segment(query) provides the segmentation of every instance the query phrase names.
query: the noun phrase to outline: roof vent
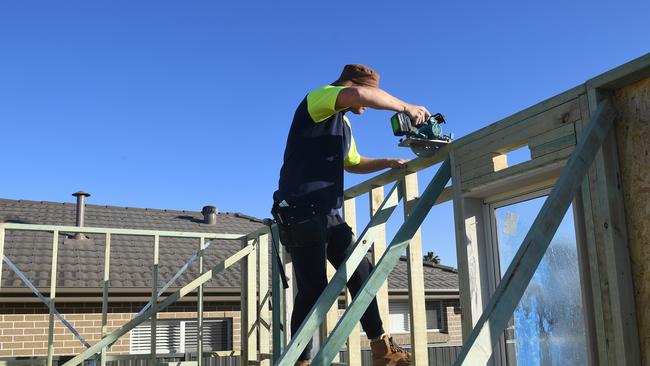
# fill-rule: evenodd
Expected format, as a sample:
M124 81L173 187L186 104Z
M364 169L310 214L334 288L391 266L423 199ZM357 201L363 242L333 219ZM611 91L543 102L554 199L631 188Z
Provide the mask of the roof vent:
M80 227L84 227L85 207L85 199L90 196L90 193L79 191L71 194L77 198L76 211L76 226ZM76 233L74 238L78 240L87 240L88 238L82 233Z
M216 224L218 209L214 206L209 206L209 205L203 207L201 212L202 212L204 219L204 223L210 225L214 225Z

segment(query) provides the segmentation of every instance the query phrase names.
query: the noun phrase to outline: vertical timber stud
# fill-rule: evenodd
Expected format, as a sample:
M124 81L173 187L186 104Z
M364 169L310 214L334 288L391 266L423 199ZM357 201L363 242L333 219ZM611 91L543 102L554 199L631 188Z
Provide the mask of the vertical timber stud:
M348 346L348 365L361 365L360 329L358 322L349 335L347 344ZM354 198L344 200L343 207L344 220L351 228L354 235L356 235L356 202ZM350 304L352 300L349 290L346 288L346 306ZM334 307L338 308L338 301L334 301ZM337 321L338 319L338 311L337 313Z
M428 365L428 347L426 327L425 292L423 274L423 257L421 231L419 228L415 233L410 241L407 249L409 294L411 337L411 349L413 353L414 359L413 365L417 366ZM419 198L418 184L417 179L417 173L405 175L403 188L404 206L404 215L406 219Z
M103 285L102 311L101 326L101 337L104 338L107 334L107 325L108 321L107 317L108 309L108 297L110 265L110 256L111 234L106 232L105 239L105 251L104 262ZM101 353L100 366L106 366L106 356L107 348L103 347Z
M256 239L251 239L244 237L242 241L242 247L253 246L254 248L241 262L242 269L241 282L242 280L241 291L241 325L240 329L241 359L242 366L247 366L257 359L257 343L256 320L257 311L256 290L256 248Z
M58 251L58 240L59 234L58 230L53 230L52 249L51 273L50 280L50 290L49 313L48 347L47 362L47 366L53 366L54 342L54 313L56 293L56 283Z
M374 242L372 252L373 265L376 265L386 250L386 224L384 223L373 228L374 232ZM388 286L385 282L380 288L376 296L380 315L383 323L384 329L390 330L389 315ZM370 213L371 217L377 212L384 199L384 190L383 186L382 186L371 189L369 202L370 206Z
M271 322L269 310L270 298L271 294L269 290L269 234L264 234L259 237L258 254L258 259L259 293L258 302L259 336L260 342L259 346L260 356L260 366L271 366L270 353L270 330Z
M593 183L596 179L596 168L592 165L583 181L579 192L580 198L582 215L578 216L583 218L582 222L577 225L580 229L584 228L584 238L589 270L587 274L589 281L585 286L589 286L591 297L583 302L591 302L592 311L586 314L588 325L593 322L593 333L589 334L596 339L589 339L593 344L594 353L590 355L595 365L607 365L608 355L608 344L606 334L606 312L604 307L606 296L602 290L608 286L601 287L601 281L606 281L606 278L602 278L599 271L600 263L598 256L599 252L597 242L601 241L602 235L596 237L595 228L594 208L592 204L594 195ZM590 114L587 94L582 94L580 98L581 122L576 124L576 136L579 141L582 137L590 119Z
M203 297L204 293L203 284L198 287L197 306L197 326L196 330L197 338L197 366L203 366ZM205 238L201 237L199 240L199 273L203 273L204 269L204 260Z
M157 297L158 289L158 274L159 252L159 235L154 235L154 251L153 266L152 283L151 302L151 306L154 312L151 318L150 359L150 365L156 365L156 355L157 333L157 311L158 295Z
M602 236L605 262L601 274L608 278L608 283L611 317L610 317L613 336L609 339L615 351L617 365L637 365L641 363L633 284L629 254L629 243L625 218L624 199L620 182L620 173L615 130L606 136L601 147L594 160L594 167L598 171L595 190L599 201L598 206L599 229ZM589 107L593 111L606 98L605 94L597 90L588 88Z
M456 157L456 150L450 152L451 173L453 184L453 198L455 233L457 254L460 298L460 303L462 311L461 318L463 339L467 339L470 335L472 329L483 309L483 302L480 281L479 261L476 254L476 242L470 239L476 236L476 217L465 212L467 203L481 204L480 199L470 203L462 196L462 185L460 175L460 169Z

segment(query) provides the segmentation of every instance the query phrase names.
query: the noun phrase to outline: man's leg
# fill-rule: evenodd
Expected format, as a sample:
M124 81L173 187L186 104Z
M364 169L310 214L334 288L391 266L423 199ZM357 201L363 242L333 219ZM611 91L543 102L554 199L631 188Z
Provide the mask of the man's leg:
M395 344L389 336L384 334L383 327L378 308L376 298L374 298L360 320L367 337L371 340L371 348L373 356L373 366L404 366L411 365L411 355L403 349ZM339 215L328 217L328 245L327 250L328 260L337 268L340 266L345 258L345 252L348 247L353 244L355 239L348 225L342 220ZM364 257L362 261L347 284L347 285L354 297L360 289L362 285L368 277L373 268L368 259Z
M326 286L327 286L326 263L326 255L325 242L318 245L303 247L292 247L290 250L298 291L294 302L294 306L291 318L291 334L294 335ZM307 360L311 359L312 340L310 341L298 360Z
M330 262L337 269L343 262L345 258L345 252L349 246L353 245L355 239L350 228L339 215L330 215L328 218L328 234L327 257ZM384 331L376 299L373 300L361 318L361 325L368 338L372 339L381 337ZM373 267L367 258L364 258L346 285L354 297L371 272Z

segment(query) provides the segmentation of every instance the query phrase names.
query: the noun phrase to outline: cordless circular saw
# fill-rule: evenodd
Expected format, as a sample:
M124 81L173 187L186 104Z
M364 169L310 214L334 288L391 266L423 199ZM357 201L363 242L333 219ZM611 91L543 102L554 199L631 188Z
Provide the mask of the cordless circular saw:
M444 135L441 126L445 122L444 115L437 113L424 123L418 126L414 125L407 114L400 112L390 118L394 136L404 136L400 141L398 146L405 147L410 147L413 152L419 157L431 157L437 152L439 148L451 142L454 135Z

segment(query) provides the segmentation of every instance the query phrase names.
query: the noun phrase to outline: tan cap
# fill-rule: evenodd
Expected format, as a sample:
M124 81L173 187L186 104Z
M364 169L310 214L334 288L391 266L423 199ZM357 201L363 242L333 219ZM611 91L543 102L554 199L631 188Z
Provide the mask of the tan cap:
M380 75L372 69L362 64L349 64L344 67L340 77L331 85L348 86L357 85L378 88Z

